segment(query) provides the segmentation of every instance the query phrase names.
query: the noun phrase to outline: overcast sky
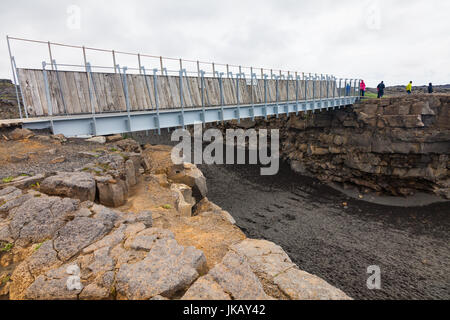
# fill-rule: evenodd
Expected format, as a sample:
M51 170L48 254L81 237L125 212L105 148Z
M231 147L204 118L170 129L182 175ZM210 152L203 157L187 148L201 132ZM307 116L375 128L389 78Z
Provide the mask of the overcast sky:
M122 0L58 1L44 0L24 1L17 0L8 2L0 13L0 78L12 78L6 42L6 35L95 47L191 59L296 71L333 74L339 77L362 78L372 87L383 79L388 85L405 84L411 79L416 84L424 84L431 81L436 84L450 83L450 1L434 0L343 0L339 1L327 0L262 0L254 1L236 0L142 1ZM19 67L37 67L42 60L48 60L45 46L30 46L12 42L12 48ZM55 49L54 56L58 63L73 63L82 58L79 52ZM112 63L109 55L87 58L93 63L107 65ZM132 66L131 57L120 57L118 63ZM152 60L146 62L151 68Z

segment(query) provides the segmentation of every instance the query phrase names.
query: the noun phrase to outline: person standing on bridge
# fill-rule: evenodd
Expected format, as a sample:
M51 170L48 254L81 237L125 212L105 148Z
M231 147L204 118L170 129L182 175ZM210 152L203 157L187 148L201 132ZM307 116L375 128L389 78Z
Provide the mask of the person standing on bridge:
M350 93L351 87L349 83L346 85L346 96L350 96Z
M385 85L383 80L377 87L378 93L378 98L382 98L384 95Z
M407 94L410 95L412 92L412 81L410 81L410 82L406 87Z
M365 80L361 80L360 87L361 97L364 97L365 95L366 85L364 81Z
M428 93L431 94L433 93L433 87L432 83L429 83L428 89Z

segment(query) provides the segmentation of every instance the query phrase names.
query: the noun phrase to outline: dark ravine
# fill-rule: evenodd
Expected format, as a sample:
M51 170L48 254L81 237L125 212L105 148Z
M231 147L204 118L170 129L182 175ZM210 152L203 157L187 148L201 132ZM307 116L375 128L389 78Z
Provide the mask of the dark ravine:
M235 166L203 165L199 166L207 179L209 199L231 213L244 233L251 238L260 238L275 242L283 248L301 269L321 277L355 299L450 299L447 285L450 280L447 271L450 267L449 231L450 225L450 202L443 202L421 207L399 207L379 205L351 198L315 179L295 174L284 161L277 176L260 176L260 166ZM366 284L368 276L367 268L372 265L380 265L382 273L382 290L368 290ZM136 138L141 141L156 144L172 144L167 134L161 136L140 134Z
M300 268L322 278L356 299L450 299L448 290L450 261L449 236L450 221L449 216L450 206L448 202L421 207L403 208L378 205L352 199L314 179L297 175L292 172L287 164L283 164L279 174L273 177L261 177L258 166L199 166L207 178L210 199L232 214L238 225L249 237L266 239L281 245ZM376 265L381 266L382 276L382 290L368 290L366 286L367 276L367 266ZM348 209L344 208L343 202L347 203Z

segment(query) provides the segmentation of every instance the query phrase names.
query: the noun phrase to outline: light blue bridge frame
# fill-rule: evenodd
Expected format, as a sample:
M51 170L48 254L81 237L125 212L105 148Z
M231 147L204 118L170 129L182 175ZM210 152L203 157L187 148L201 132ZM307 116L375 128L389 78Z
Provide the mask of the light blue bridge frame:
M62 134L68 137L95 135L105 135L170 128L174 128L197 124L246 119L253 119L259 117L266 118L270 116L277 116L287 114L298 114L303 112L334 109L354 104L360 98L355 96L304 101L296 101L279 103L233 106L186 109L173 109L158 111L100 114L95 116L89 115L60 116L49 118L37 118L23 119L23 127L30 129L52 129L54 134Z

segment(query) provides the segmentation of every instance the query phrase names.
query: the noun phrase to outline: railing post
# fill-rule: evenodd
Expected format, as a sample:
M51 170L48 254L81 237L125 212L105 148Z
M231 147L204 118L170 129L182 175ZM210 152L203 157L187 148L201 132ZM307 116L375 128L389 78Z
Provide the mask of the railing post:
M326 75L326 105L327 109L328 109L330 105L329 96L329 75Z
M331 76L333 77L331 78L333 82L332 81L333 86L332 84L333 90L333 106L335 103L334 99L336 98L336 78L335 76Z
M239 86L239 82L241 74L242 73L238 73L236 76L236 89L237 107L237 113L238 123L240 123L240 97Z
M326 89L327 87L326 95L327 100L329 97L329 79L330 81L329 76L330 75L326 75Z
M342 96L347 97L347 79L344 79L344 95Z
M296 75L296 115L298 115L299 111L299 81L300 79L297 73Z
M358 89L358 94L359 92L358 97L361 98L361 92L362 94L361 89L361 85L362 79L359 80Z
M17 86L19 89L20 94L22 101L22 103L26 118L28 118L28 111L25 105L25 101L23 92L20 80L20 77L17 66L16 65L15 59L13 56L11 59L13 66L13 77L16 76L17 78L17 84L14 82L16 86L16 96L18 100L19 113L21 120L22 118L22 114L20 106L20 103L17 92ZM16 74L14 76L14 69ZM14 81L16 80L14 77Z
M161 75L164 75L164 71L163 58L164 57L160 56L160 61Z
M44 80L46 97L48 106L48 113L50 117L50 118L52 133L55 134L54 130L53 113L53 108L51 100L49 86L46 68L46 61L42 62L43 72L43 76Z
M303 73L303 78L305 86L304 97L305 102L307 101L308 95L308 76Z
M122 68L123 72L123 79L126 102L127 114L128 119L127 124L128 132L131 132L132 130L131 119L130 111L131 113L131 107L130 103L128 87L127 80L127 75L126 73L128 68L126 66Z
M115 50L112 50L113 65L114 67L114 73L117 73L116 58L115 54Z
M320 76L319 85L319 106L320 110L322 109L323 105L323 91L322 84L324 78L322 73Z
M201 75L201 94L202 112L202 118L203 126L205 126L206 122L206 117L205 119L206 113L204 97L204 78L205 72L202 70L200 71Z
M141 56L140 54L136 55L138 56L138 63L139 69L139 73L142 74L142 69L141 60Z
M219 84L220 92L221 110L221 115L222 125L224 122L224 101L223 84L223 80L222 78L224 74L223 72L219 74Z
M19 115L21 119L23 118L22 114L21 107L18 90L17 88L18 84L18 82L20 87L20 83L18 79L18 72L17 75L17 79L16 76L17 68L14 68L15 61L13 56L12 56L10 44L9 36L7 36L7 44L10 57L11 67L13 76L13 80L15 87L16 95L18 106ZM26 109L25 102L26 101L22 100L24 107L24 111L27 112ZM23 94L22 97L23 99Z
M268 101L267 92L267 87L268 75L266 74L264 74L264 93L265 105L264 109L265 115L265 120L269 119L268 118L267 105Z
M91 105L92 122L91 124L92 128L92 132L94 136L97 135L96 115L94 103L94 99L92 90L94 89L93 85L88 85L88 89L89 93L89 97ZM90 63L86 62L86 71L88 82L88 84L91 82L93 83L93 79L91 69Z
M53 66L54 64L54 69L53 69L56 73L56 75L58 83L59 88L64 110L64 112L67 116L67 111L66 104L64 96L61 82L57 66L56 61L57 60L53 60L52 63Z
M179 89L181 108L181 123L183 130L185 129L184 112L184 107L183 88L183 81L182 81L184 69L180 69L179 74ZM181 59L180 60L181 62Z
M86 50L84 46L83 45L82 50L84 63L86 67L86 73L87 71L87 63Z
M312 110L315 110L315 106L316 96L315 98L316 88L317 75L316 73L313 79L313 106Z
M288 72L287 81L287 95L286 112L289 117L289 100L290 102L289 95L289 81L293 79L292 75L289 73Z
M158 69L154 68L156 69L153 69L154 90L155 102L156 106L157 116L155 119L158 130L158 134L161 135L160 117L159 112L159 98L158 94L157 77Z
M143 76L144 76L144 79L146 86L149 97L150 104L150 108L153 109L153 107L151 101L151 91L150 86L148 82L148 78L146 72L145 66L142 66L141 68Z
M257 85L257 77L256 73L251 73L251 95L252 113L252 121L254 121L255 117L255 106L253 90L253 80L255 80L255 84Z
M52 65L52 70L54 70L53 65L52 63L53 59L51 48L51 44L49 40L47 43L48 43L48 48L50 60L50 62Z
M276 118L279 118L279 76L275 76L276 84Z

